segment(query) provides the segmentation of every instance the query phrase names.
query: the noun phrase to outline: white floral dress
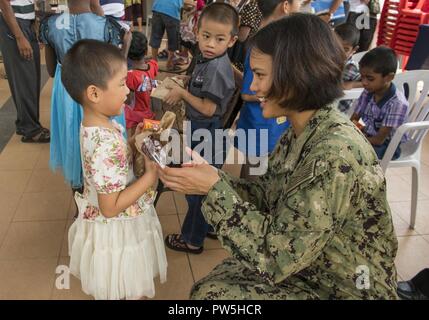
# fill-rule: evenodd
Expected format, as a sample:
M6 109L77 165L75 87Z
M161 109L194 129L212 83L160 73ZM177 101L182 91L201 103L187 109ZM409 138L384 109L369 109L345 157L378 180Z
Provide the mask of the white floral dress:
M159 276L161 281L165 283L167 264L161 228L156 212L152 204L154 197L154 191L147 192L135 203L114 218L105 218L101 213L98 205L97 194L106 194L121 191L134 180L131 159L126 142L122 134L124 128L113 121L114 129L98 127L87 127L81 126L80 133L81 152L84 177L84 194L75 193L75 198L78 205L79 216L70 228L69 233L70 270L72 274L81 279L83 292L92 295L97 299L137 299L144 296L153 297L155 293L154 278Z

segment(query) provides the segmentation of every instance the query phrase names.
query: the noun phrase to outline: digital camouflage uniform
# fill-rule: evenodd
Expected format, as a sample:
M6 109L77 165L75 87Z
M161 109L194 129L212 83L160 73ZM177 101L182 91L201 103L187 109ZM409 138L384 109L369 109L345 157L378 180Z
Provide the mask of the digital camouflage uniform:
M387 200L385 179L374 151L366 139L354 125L331 106L327 106L316 113L300 136L295 138L292 129L283 135L271 156L267 173L253 182L247 182L230 176L220 171L220 179L208 194L203 205L203 213L209 223L213 225L223 246L233 255L219 265L207 276L195 284L191 293L192 299L396 299L396 283L397 277L394 261L397 250L397 241ZM369 280L367 290L361 283L363 279ZM366 268L369 273L367 278L361 272Z

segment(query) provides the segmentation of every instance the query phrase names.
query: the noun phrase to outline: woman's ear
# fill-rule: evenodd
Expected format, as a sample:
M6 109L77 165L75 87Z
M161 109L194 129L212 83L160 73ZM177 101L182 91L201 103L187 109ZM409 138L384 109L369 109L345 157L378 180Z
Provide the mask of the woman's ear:
M86 92L86 96L89 101L93 103L99 103L99 102L101 98L101 90L97 87L93 85L91 85L87 88Z

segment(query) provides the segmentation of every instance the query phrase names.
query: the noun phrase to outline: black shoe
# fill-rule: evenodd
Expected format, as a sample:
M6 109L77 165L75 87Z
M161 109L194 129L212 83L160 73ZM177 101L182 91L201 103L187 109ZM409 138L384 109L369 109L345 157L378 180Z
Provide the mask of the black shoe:
M404 281L398 282L397 291L399 297L404 300L429 300L429 269L424 269L418 273L415 277L408 281Z
M208 232L206 235L206 237L211 239L216 240L218 239L217 234L213 232Z
M24 143L49 143L50 141L50 133L48 129L44 129L44 127L39 133L34 136L30 137L24 135L23 137L22 135L21 141Z

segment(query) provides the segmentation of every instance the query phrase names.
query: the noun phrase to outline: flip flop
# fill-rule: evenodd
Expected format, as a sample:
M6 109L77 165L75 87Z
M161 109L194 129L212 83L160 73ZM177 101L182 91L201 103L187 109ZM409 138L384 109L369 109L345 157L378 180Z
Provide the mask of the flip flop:
M193 249L189 247L180 234L169 234L165 239L165 243L167 247L173 250L177 251L190 253L195 254L201 254L203 251L203 245L199 248Z

